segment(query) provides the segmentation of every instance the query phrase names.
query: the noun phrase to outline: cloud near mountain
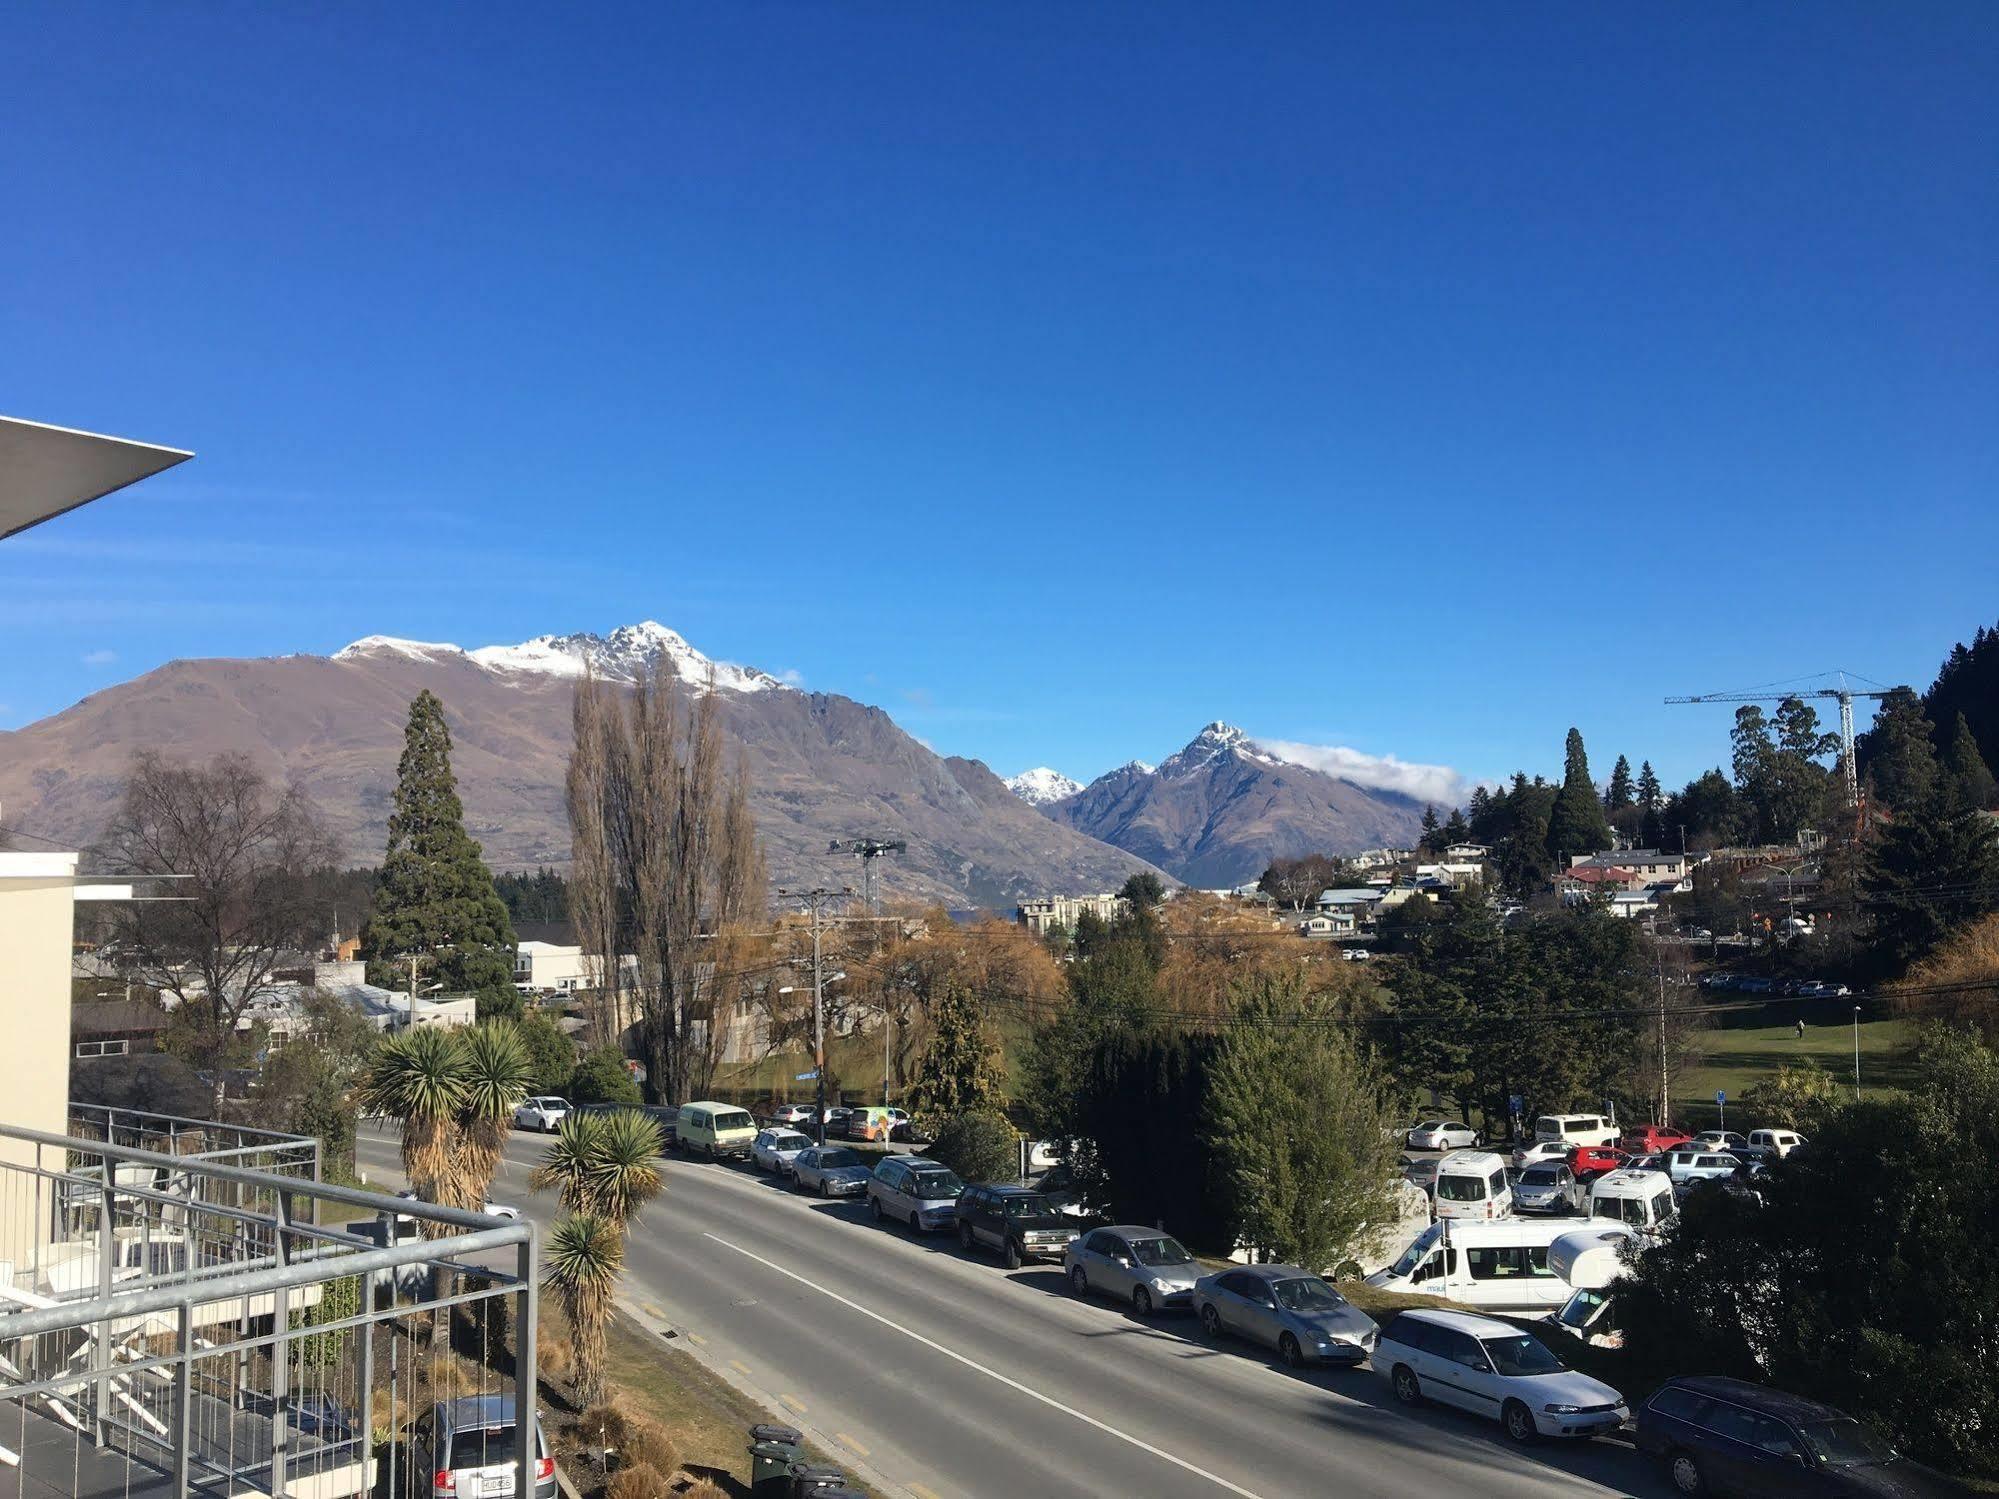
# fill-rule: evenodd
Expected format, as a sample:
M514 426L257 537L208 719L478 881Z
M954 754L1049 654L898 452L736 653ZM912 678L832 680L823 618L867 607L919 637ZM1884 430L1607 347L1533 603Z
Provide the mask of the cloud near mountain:
M1347 747L1258 738L1252 741L1257 750L1277 760L1315 770L1367 788L1395 792L1423 802L1449 808L1463 803L1471 784L1459 771L1447 766L1408 762L1391 755L1374 755Z

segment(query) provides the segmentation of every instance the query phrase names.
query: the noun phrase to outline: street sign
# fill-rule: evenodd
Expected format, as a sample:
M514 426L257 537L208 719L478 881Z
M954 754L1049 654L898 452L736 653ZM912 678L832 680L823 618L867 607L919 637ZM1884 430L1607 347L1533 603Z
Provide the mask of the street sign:
M811 1081L817 1078L816 1070L794 1075L794 1081Z
M1726 1099L1726 1094L1724 1090L1717 1090L1716 1097L1717 1106L1725 1105Z
M1509 1113L1514 1116L1520 1116L1524 1111L1524 1099L1522 1095L1515 1094L1509 1096Z

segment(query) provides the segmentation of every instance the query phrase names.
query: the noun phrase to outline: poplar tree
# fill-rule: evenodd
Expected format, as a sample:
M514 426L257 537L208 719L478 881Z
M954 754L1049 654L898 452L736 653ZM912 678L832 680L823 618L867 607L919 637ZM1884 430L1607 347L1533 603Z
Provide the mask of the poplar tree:
M411 703L375 906L365 934L371 981L397 990L410 985L410 959L415 958L417 987L479 995L481 1014L515 1012L520 1004L512 983L515 934L479 844L468 835L450 758L452 744L441 701L426 689Z

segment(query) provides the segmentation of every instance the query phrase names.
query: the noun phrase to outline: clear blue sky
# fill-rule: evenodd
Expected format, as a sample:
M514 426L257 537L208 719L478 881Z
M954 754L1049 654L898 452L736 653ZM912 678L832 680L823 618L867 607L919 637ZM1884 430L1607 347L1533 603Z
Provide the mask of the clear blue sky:
M1083 774L1172 751L1206 720L1487 774L1558 767L1565 727L1582 726L1600 775L1620 749L1678 780L1724 756L1727 710L1663 708L1663 693L1741 687L1834 667L1925 682L1946 647L1999 611L1999 7L1989 3L1459 6L726 3L661 6L62 5L15 14L1 46L0 412L195 448L183 470L0 546L0 726L17 726L173 656L324 651L374 631L473 645L657 617L706 650L881 704L941 750Z

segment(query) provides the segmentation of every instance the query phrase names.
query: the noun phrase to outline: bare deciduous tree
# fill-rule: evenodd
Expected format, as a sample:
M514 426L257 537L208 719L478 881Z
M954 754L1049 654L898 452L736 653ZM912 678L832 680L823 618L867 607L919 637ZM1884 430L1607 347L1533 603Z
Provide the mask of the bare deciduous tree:
M580 940L595 956L600 995L612 1000L611 1015L599 1026L621 1030L619 954L632 955L639 1041L655 1096L678 1100L707 1085L744 996L739 981L753 968L757 941L747 930L764 914L765 873L743 773L726 767L712 680L688 707L674 677L649 668L625 695L587 675L577 686L568 794L573 840L573 888Z
M337 858L337 846L307 795L296 784L278 790L245 756L225 755L195 766L146 752L132 764L120 806L95 853L110 872L181 877L160 882L154 898L116 906L116 935L135 952L143 981L175 1000L218 1057L233 1034L245 1004L267 985L282 962L314 943L323 932L326 912L316 897L316 875Z

